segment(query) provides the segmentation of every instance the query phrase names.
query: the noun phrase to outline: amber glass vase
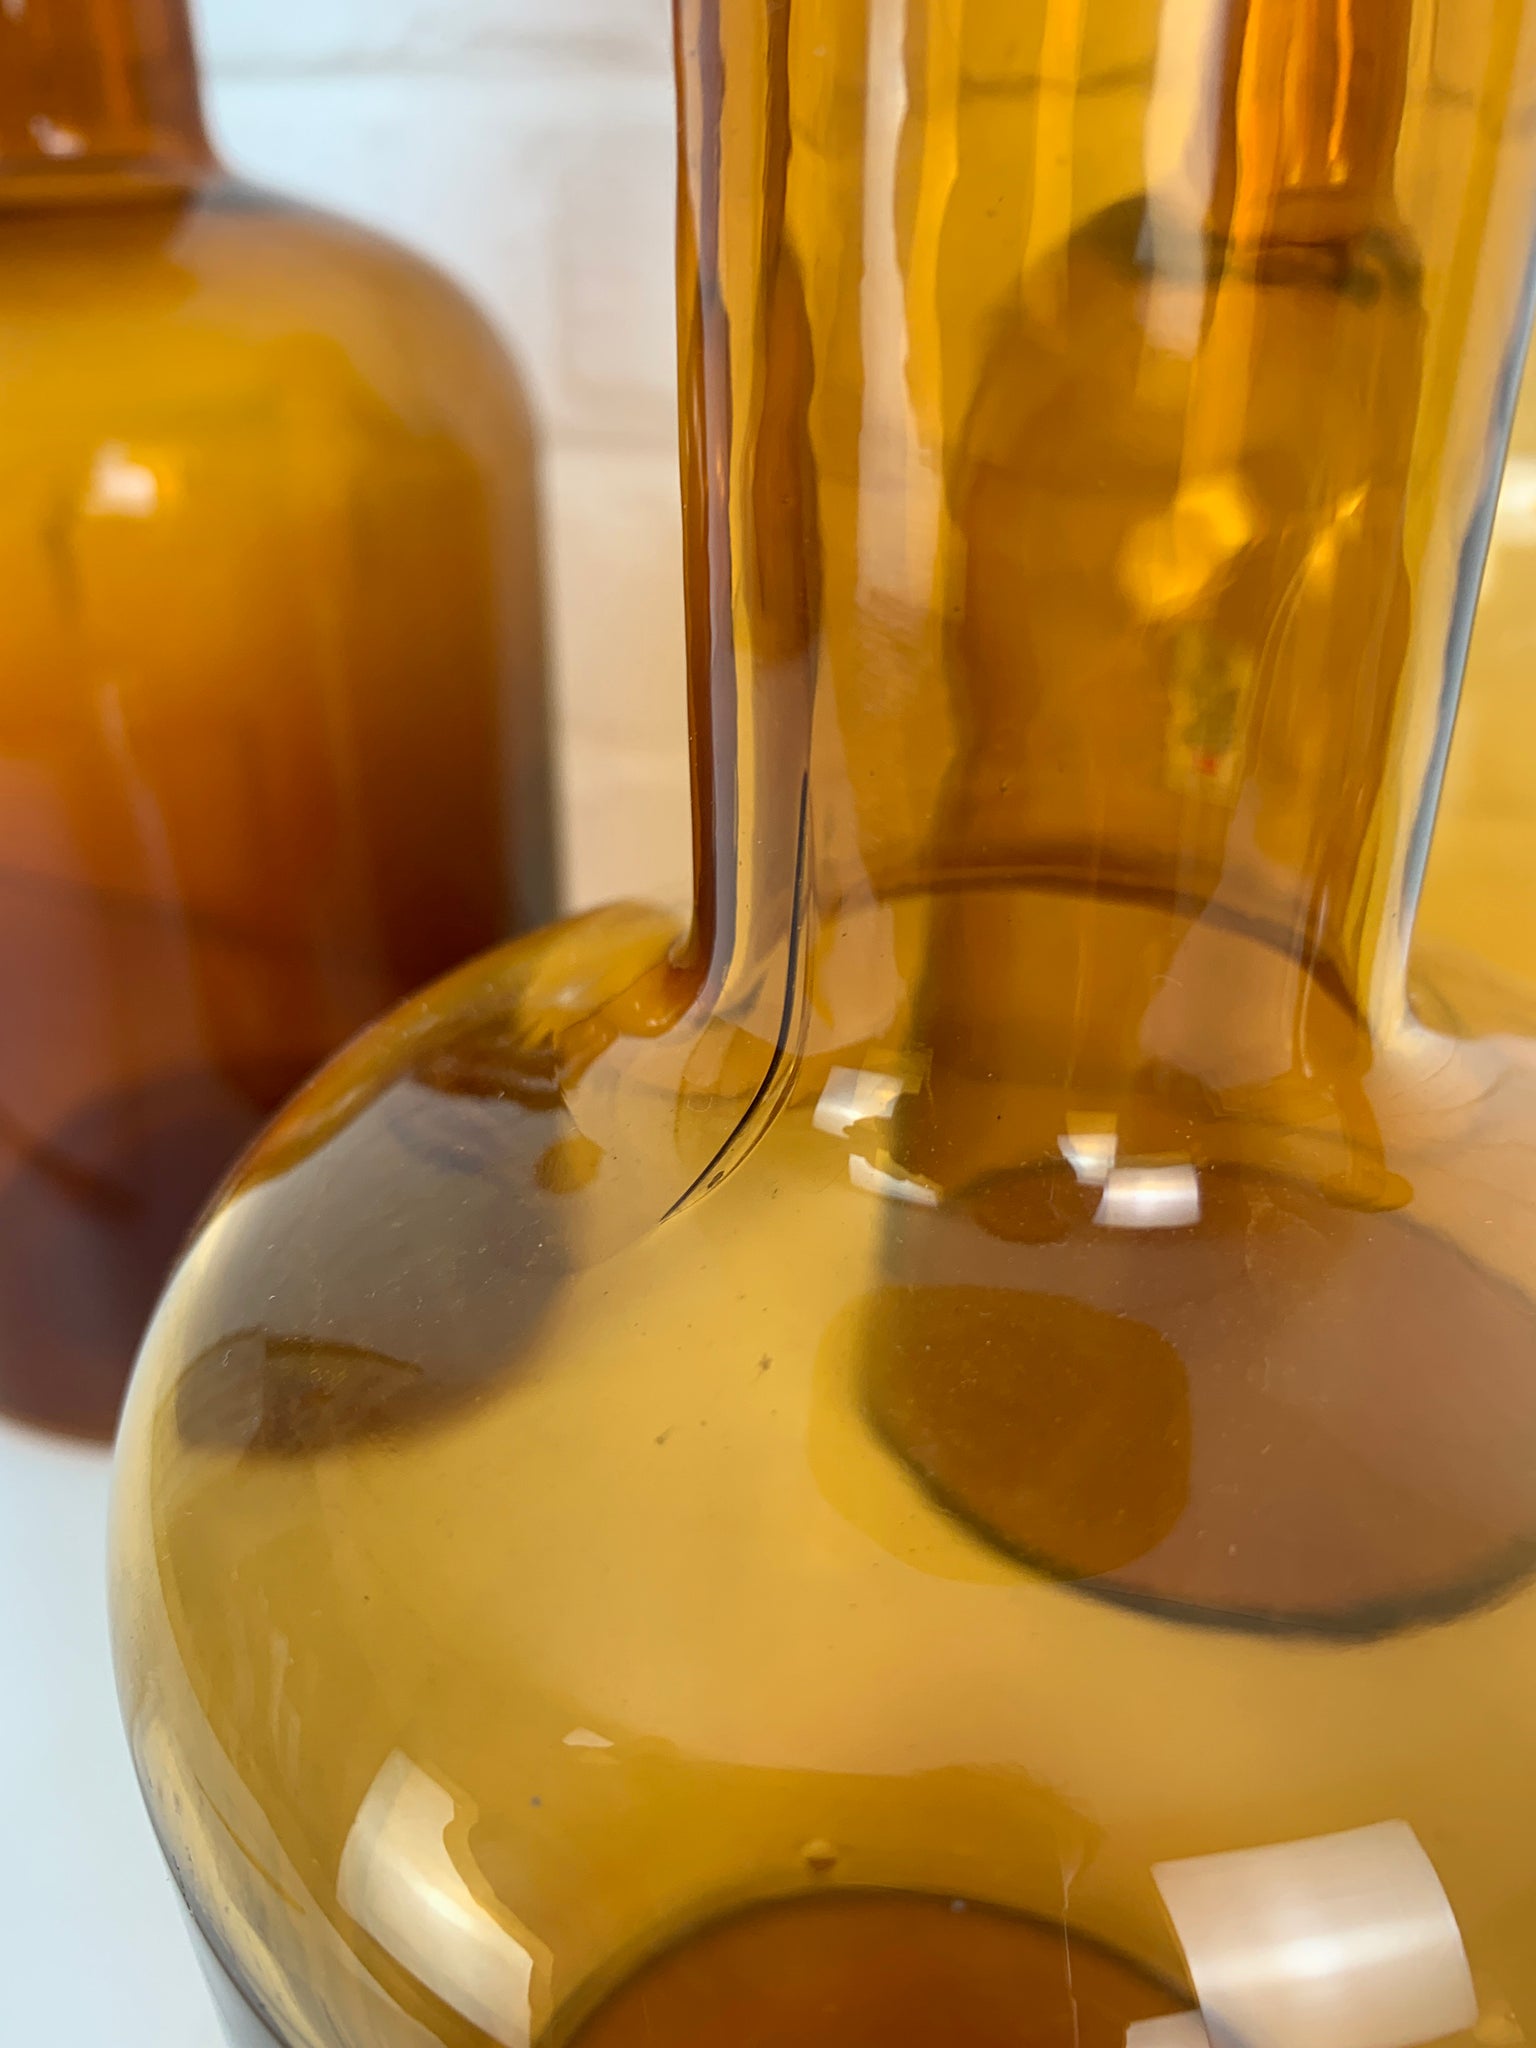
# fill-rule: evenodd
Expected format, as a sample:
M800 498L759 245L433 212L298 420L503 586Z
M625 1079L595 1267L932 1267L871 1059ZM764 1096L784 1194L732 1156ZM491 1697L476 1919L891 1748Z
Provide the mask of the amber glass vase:
M312 1067L382 1007L551 909L539 586L530 423L516 378L482 320L440 276L374 236L242 185L221 172L204 139L182 0L29 0L0 10L0 988L0 1409L76 1432L107 1434L153 1297L195 1213L230 1160Z
M1522 350L1536 199L1536 8L1519 0L781 0L686 0L680 10L682 431L697 867L692 927L623 907L554 928L446 979L348 1050L271 1127L187 1252L152 1324L126 1413L115 1521L117 1666L138 1769L158 1830L242 2035L301 2048L1400 2048L1434 2039L1515 2048L1536 2029L1536 1058L1529 1043L1432 1025L1407 1000L1406 955Z

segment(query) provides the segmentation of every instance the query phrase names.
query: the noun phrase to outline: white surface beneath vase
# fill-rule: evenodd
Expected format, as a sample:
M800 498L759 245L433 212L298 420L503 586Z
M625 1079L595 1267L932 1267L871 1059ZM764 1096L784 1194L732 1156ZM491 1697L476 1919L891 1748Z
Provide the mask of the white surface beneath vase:
M142 1808L117 1711L107 1637L105 1586L109 1461L106 1453L48 1439L0 1422L0 2040L9 2048L214 2048L218 2030L172 1887Z

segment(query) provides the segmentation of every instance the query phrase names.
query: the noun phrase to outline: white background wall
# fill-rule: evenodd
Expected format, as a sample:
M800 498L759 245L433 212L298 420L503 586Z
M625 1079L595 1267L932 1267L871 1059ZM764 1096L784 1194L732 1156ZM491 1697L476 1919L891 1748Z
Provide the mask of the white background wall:
M682 899L688 880L673 298L673 101L669 0L194 0L212 126L234 168L393 234L441 264L494 318L517 357L544 425L546 537L568 898L580 906L620 894Z

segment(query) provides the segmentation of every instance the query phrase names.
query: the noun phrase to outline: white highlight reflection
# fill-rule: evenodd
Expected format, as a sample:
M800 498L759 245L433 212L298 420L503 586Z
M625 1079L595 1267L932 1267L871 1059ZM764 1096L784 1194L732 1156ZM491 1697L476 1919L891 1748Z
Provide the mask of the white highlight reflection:
M1392 1821L1339 1834L1160 1864L1152 1871L1186 1958L1200 2007L1200 2016L1181 2015L1185 2034L1153 2032L1165 2022L1145 2023L1128 2031L1128 2048L1201 2048L1188 2024L1193 2018L1214 2048L1413 2048L1474 2025L1479 2010L1456 1919L1433 1866L1407 1823Z
M1194 2012L1186 2012L1150 2020L1135 2022L1126 2031L1126 2048L1210 2048L1210 2037L1199 2014Z
M54 121L44 113L30 116L27 126L32 138L46 155L66 159L82 155L87 147L86 138L78 131Z
M883 1166L872 1164L861 1156L853 1155L848 1162L850 1184L859 1190L918 1206L937 1207L939 1200L938 1188L915 1176L909 1175L892 1163Z
M1228 45L1226 0L1180 0L1160 11L1156 60L1143 137L1145 187L1149 195L1146 230L1151 239L1144 331L1151 346L1192 358L1199 342L1206 305L1199 265L1200 233L1215 188L1223 82L1221 65Z
M813 1116L813 1125L818 1130L831 1135L842 1136L852 1125L867 1120L887 1120L907 1085L901 1077L883 1072L833 1067L819 1096Z
M1072 1169L1079 1183L1084 1186L1103 1188L1115 1163L1119 1139L1113 1129L1072 1131L1060 1136L1056 1140L1060 1153Z
M1496 545L1526 547L1536 543L1536 459L1516 454L1511 456L1506 466L1495 511L1494 538Z
M864 203L860 316L864 371L859 440L859 488L857 504L858 601L862 607L885 601L919 610L929 601L936 563L942 494L941 468L922 441L908 383L908 363L912 348L899 212L891 199L901 188L902 144L908 112L909 16L912 0L878 0L868 8L864 122Z
M612 1740L593 1730L583 1727L579 1727L569 1732L563 1739L563 1745L567 1747L601 1750L608 1750L614 1746Z
M1117 1167L1110 1171L1104 1184L1104 1193L1093 1221L1102 1227L1125 1229L1163 1229L1187 1226L1200 1220L1201 1200L1198 1179L1193 1165L1183 1163L1157 1167Z
M344 1910L420 1982L502 2048L527 2048L532 2035L533 1953L473 1893L450 1855L444 1835L456 1818L455 1801L448 1791L399 1752L394 1752L378 1772L349 1831L338 1873L338 1898Z
M159 485L154 470L135 461L121 443L107 442L99 448L93 461L87 486L84 508L87 515L140 518L152 517L159 505Z

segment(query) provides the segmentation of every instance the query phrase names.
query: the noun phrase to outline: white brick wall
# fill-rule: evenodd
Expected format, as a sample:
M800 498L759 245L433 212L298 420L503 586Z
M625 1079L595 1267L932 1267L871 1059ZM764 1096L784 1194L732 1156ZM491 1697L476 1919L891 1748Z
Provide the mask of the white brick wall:
M688 849L672 307L673 112L669 0L195 0L211 121L224 153L239 170L387 231L436 260L490 312L516 354L544 423L546 530L569 900L579 906L624 893L682 899L688 886Z

